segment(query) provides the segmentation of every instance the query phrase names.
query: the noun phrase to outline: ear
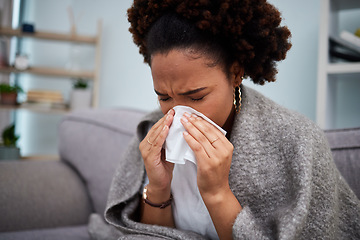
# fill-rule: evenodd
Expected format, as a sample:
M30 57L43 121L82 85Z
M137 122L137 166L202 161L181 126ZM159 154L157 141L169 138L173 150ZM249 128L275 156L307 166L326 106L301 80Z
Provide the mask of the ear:
M244 74L244 69L241 65L240 67L239 61L238 63L237 61L233 63L230 70L231 76L231 80L233 84L234 88L240 85L242 82Z

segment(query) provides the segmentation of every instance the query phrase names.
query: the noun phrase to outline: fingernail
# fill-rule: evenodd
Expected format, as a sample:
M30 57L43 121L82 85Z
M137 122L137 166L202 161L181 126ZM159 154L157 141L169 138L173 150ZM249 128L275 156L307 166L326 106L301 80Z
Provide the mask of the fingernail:
M167 126L168 125L165 125L162 130L164 130L162 131L166 130Z
M168 114L170 114L172 110L171 108L167 113Z
M184 114L185 117L189 118L190 116L186 111Z
M182 133L186 136L190 134L188 132L184 132Z

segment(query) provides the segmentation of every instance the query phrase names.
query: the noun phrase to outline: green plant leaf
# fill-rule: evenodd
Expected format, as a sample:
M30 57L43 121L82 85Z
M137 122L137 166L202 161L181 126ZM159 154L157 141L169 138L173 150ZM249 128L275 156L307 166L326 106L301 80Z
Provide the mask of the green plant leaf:
M6 93L17 92L15 93L23 92L23 89L19 86L18 85L12 86L8 84L4 83L1 83L0 86L0 93Z
M88 82L85 80L80 78L78 79L77 79L73 85L74 88L77 89L86 89L88 86Z
M16 135L15 134L15 124L11 124L3 130L2 135L3 144L6 146L16 146L16 143L20 137Z

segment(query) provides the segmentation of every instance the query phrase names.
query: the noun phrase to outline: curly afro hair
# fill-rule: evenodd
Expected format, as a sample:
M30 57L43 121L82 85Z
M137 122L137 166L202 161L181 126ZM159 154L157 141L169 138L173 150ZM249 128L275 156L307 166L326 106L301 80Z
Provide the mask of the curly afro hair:
M280 12L265 0L134 0L132 7L128 9L128 19L131 24L129 30L133 35L134 43L140 47L139 51L144 57L144 61L151 64L151 55L159 52L163 53L176 48L192 48L208 55L214 60L214 64L222 64L228 74L231 64L237 61L244 69L245 75L250 77L254 83L262 85L266 82L274 82L277 73L276 62L285 59L287 51L291 48L290 38L291 34L288 28L280 25L281 19Z

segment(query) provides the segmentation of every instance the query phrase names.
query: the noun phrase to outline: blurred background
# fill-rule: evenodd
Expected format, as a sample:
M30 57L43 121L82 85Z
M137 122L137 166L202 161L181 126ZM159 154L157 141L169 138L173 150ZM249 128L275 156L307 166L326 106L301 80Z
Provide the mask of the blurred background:
M153 89L152 80L149 67L145 64L128 31L127 10L132 4L132 0L0 0L1 52L0 82L20 86L23 91L18 94L17 101L22 104L12 107L0 105L0 131L10 124L15 123L16 134L20 136L18 143L22 156L45 155L57 155L57 127L64 114L78 108L72 101L76 83L85 82L92 96L91 102L81 106L104 108L133 108L150 111L158 107L157 99ZM354 1L306 0L302 1L270 0L281 11L283 18L282 25L287 25L292 32L292 47L286 60L278 64L277 82L255 87L248 79L244 84L254 88L281 105L300 113L317 123L324 129L360 127L360 60L355 58L360 52L353 50L352 60L329 55L329 36L334 33L336 38L343 31L354 33L360 26L360 2ZM42 31L45 36L27 37L23 34L33 34ZM4 31L10 29L20 29L19 33ZM63 35L49 35L45 33L59 33ZM30 71L22 71L22 67ZM31 102L30 96L34 97Z

